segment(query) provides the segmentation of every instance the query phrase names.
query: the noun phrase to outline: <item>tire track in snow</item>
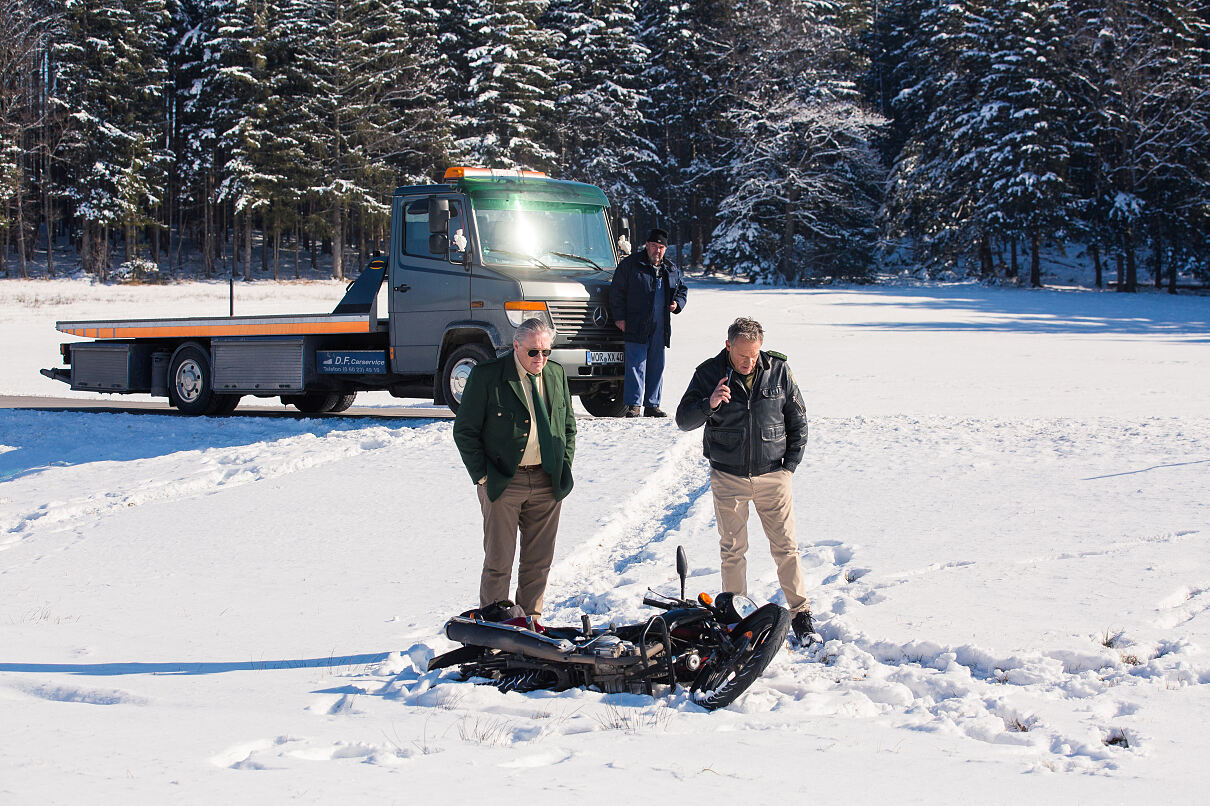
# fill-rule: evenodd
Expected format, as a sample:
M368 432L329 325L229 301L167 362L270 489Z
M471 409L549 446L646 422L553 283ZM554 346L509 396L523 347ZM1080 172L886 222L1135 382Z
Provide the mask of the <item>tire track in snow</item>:
M577 623L580 613L624 615L641 607L640 596L635 597L629 589L640 583L645 586L656 579L665 580L673 567L670 560L673 549L663 544L669 536L680 532L682 524L709 490L709 471L700 454L701 434L679 434L675 442L658 456L656 470L647 476L637 491L599 521L604 524L594 538L583 543L552 569L551 580L572 580L553 584L548 591L547 620L551 623Z
M192 450L130 461L102 461L68 467L49 468L37 474L4 483L0 503L0 551L34 537L79 526L83 518L99 518L128 508L202 496L219 490L272 479L379 450L434 444L448 438L449 424L438 423L401 429L382 426L328 432L322 436L306 433L231 447ZM47 488L81 490L78 494L30 505L31 499Z

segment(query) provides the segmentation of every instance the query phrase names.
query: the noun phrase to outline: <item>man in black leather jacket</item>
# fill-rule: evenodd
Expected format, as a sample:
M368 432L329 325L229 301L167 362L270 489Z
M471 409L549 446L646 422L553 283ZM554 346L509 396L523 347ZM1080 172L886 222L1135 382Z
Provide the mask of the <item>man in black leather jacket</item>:
M782 353L762 351L764 331L757 321L740 317L730 326L724 351L699 365L675 413L678 426L686 432L705 425L704 453L711 465L711 484L719 532L723 590L746 595L747 525L750 501L755 507L769 542L797 642L804 645L812 641L813 625L802 575L796 538L791 476L802 460L807 440L807 419L802 396Z

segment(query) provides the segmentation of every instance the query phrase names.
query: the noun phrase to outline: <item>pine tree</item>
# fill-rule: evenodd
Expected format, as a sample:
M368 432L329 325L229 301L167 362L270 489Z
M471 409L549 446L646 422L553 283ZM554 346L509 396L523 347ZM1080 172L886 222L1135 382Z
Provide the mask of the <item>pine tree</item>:
M759 0L749 0L740 7L739 19L755 22L734 28L734 51L743 54L729 74L732 107L725 115L735 140L725 171L731 191L721 204L720 219L708 252L712 260L749 275L797 283L810 274L824 276L860 274L868 269L877 235L873 224L883 172L872 140L885 121L861 106L849 81L835 69L849 58L842 28L836 24L830 4L799 0L774 4Z
M1124 267L1118 278L1118 290L1135 291L1138 284L1138 251L1149 240L1154 253L1162 253L1169 243L1192 254L1205 253L1203 229L1210 182L1205 165L1210 148L1210 100L1205 43L1210 40L1205 3L1174 4L1148 0L1111 0L1105 3L1075 2L1078 76L1084 88L1079 105L1081 131L1086 132L1092 153L1081 164L1092 236L1117 252Z
M990 237L1029 243L1031 253L1030 285L1041 286L1039 251L1043 243L1062 238L1077 209L1075 194L1068 180L1073 135L1067 82L1068 68L1060 52L1061 21L1066 14L1065 3L1034 0L1011 0L984 5L983 12L994 32L988 71L980 80L980 90L973 106L960 117L960 124L969 134L965 139L978 145L962 156L971 162L979 203L972 215L986 223Z
M124 234L128 261L136 256L138 228L154 223L153 209L163 194L164 169L169 157L165 150L161 116L166 75L165 45L168 17L163 0L107 0L103 3L71 2L64 7L65 36L53 49L60 68L56 99L74 123L61 155L67 179L65 192L84 226L84 269L103 274L108 264L108 235L116 227Z
M552 122L556 114L559 66L553 56L562 43L562 34L539 26L549 4L548 0L476 0L468 10L468 33L467 96L454 117L459 149L483 166L508 168L517 167L552 171L559 162Z
M639 0L640 40L651 53L644 81L650 96L651 138L658 150L659 173L649 194L663 210L654 223L666 225L678 245L687 237L690 245L689 264L698 265L702 262L707 234L715 227L714 212L727 190L721 173L731 141L723 114L728 107L723 77L736 56L727 49L726 32L734 13L732 0L690 0L684 3L667 0Z
M918 256L930 270L957 266L969 256L979 255L985 272L990 265L989 223L977 213L983 203L978 182L982 156L990 146L977 122L982 77L988 74L994 45L991 21L974 5L936 2L920 14L921 29L908 48L917 63L904 71L918 82L902 89L893 101L897 112L916 121L894 163L882 214L890 238L907 238L916 245Z
M647 138L648 122L644 113L651 101L639 84L650 54L637 40L638 28L630 0L554 0L546 16L546 25L565 34L558 52L560 94L554 118L559 155L558 164L561 175L600 186L623 209L655 209L645 187L655 174L657 160L652 142Z

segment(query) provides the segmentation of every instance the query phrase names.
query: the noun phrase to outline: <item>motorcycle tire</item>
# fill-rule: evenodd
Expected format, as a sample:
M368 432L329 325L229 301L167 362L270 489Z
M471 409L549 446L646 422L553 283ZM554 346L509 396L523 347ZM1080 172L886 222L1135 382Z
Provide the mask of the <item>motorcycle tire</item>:
M554 690L558 684L558 679L555 675L539 670L531 669L504 673L490 683L503 693L513 692L526 693L541 690Z
M690 695L693 702L708 710L714 710L727 706L744 693L763 672L785 642L792 618L786 609L771 603L760 608L742 621L732 631L733 636L741 636L748 632L752 632L752 641L738 653L716 652L708 659L692 685Z

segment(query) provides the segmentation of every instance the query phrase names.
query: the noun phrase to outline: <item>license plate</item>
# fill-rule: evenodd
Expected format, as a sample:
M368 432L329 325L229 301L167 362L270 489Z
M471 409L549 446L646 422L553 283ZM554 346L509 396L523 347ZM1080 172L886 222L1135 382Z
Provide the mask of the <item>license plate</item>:
M624 353L619 351L587 351L586 363L589 365L612 364L619 364L624 363Z

